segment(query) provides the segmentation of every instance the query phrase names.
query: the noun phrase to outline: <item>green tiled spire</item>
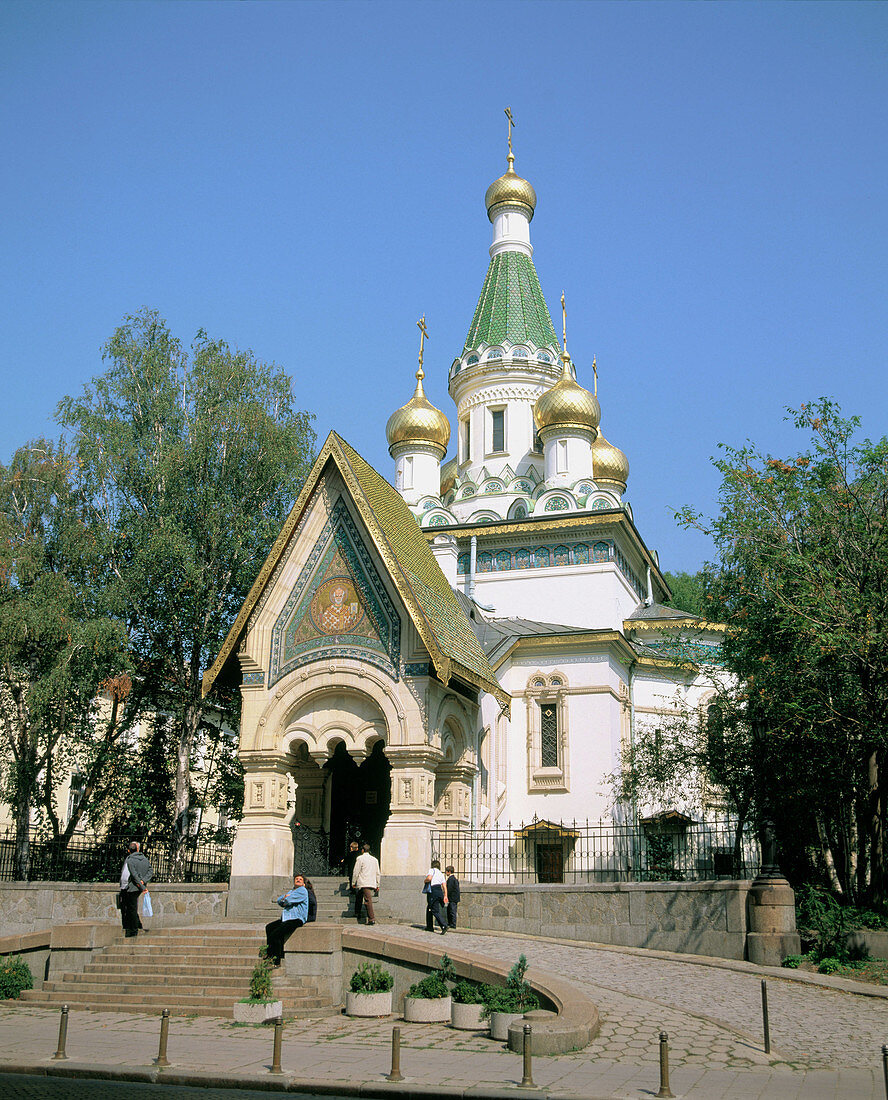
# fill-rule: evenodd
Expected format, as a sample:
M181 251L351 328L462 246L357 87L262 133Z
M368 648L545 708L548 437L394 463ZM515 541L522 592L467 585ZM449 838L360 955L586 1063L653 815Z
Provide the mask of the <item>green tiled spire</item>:
M462 354L483 344L493 345L508 341L513 344L531 342L539 348L557 345L557 338L532 260L522 252L506 250L492 257Z

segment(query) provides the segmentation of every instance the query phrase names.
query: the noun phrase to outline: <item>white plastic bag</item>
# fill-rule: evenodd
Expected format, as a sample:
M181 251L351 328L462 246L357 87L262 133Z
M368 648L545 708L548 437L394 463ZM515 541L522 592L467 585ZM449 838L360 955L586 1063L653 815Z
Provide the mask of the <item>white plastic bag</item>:
M145 917L153 917L153 909L149 892L145 891L143 895L143 908L142 912Z

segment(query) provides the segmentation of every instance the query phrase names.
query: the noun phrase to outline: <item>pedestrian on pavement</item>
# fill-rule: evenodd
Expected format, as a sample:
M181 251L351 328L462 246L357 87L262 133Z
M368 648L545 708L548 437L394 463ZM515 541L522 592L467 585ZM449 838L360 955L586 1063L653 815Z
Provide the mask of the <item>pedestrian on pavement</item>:
M355 912L355 916L358 916L358 905L356 892L353 886L351 886L355 864L360 855L359 843L354 839L349 845L349 849L340 864L340 866L348 880L349 891L354 900Z
M361 854L356 861L353 869L351 883L355 890L355 918L360 921L362 906L366 906L368 926L376 924L373 902L373 897L379 895L380 875L380 867L376 858L370 854L370 845L364 842Z
M455 929L457 924L457 907L460 900L460 885L458 880L455 875L455 868L451 865L446 867L445 872L447 876L446 885L447 902L446 907L447 924L449 929Z
M441 934L445 934L447 930L447 922L445 911L448 901L447 886L445 877L440 868L440 862L436 859L431 861L430 869L424 881L429 887L427 898L427 931L433 931L432 916L439 925Z
M139 842L133 840L128 847L128 852L121 871L119 896L122 927L127 938L137 937L139 930L144 930L139 916L138 905L140 896L147 891L147 884L154 875L149 861L141 851Z
M294 876L294 886L290 891L276 899L276 903L283 909L282 917L266 924L266 957L270 959L275 967L281 966L284 953L284 945L293 932L304 924L308 916L309 895L305 885L304 875L298 874Z

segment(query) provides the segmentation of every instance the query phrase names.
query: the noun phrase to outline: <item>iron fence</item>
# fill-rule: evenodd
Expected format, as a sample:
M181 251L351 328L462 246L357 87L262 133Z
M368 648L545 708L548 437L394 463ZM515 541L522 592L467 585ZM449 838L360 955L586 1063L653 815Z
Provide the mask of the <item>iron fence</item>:
M115 882L119 880L128 845L133 838L131 834L101 836L76 833L66 844L41 835L35 830L31 831L26 881ZM155 882L227 882L230 876L231 860L231 843L216 843L189 836L176 852L168 838L152 837L142 841L142 850L152 865ZM16 874L14 833L8 832L0 836L0 881L11 881L21 878Z
M579 883L635 881L692 881L753 878L760 868L759 844L751 828L744 829L738 841L736 820L693 821L677 816L621 825L610 822L556 822L542 821L484 829L439 826L433 837L433 858L439 859L442 867L453 865L459 878L478 883Z

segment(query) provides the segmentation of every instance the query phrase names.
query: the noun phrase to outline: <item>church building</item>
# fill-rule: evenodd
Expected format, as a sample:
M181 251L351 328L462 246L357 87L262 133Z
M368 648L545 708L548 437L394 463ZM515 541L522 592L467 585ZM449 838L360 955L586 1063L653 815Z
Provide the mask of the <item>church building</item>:
M294 838L307 831L326 847L324 857L335 866L353 834L370 841L387 877L424 875L438 835L464 832L467 842L485 829L512 829L526 847L533 846L533 824L621 819L606 783L639 726L683 705L706 706L708 678L665 655L690 638L697 654L718 650L719 628L664 605L670 594L657 562L636 527L626 494L630 468L626 455L604 437L593 361L591 391L582 384L568 350L562 300L562 343L558 340L533 262L530 229L537 199L532 185L516 173L510 139L507 171L487 188L485 203L493 230L489 264L463 348L449 369L452 417L431 405L423 390L423 318L415 393L389 419L385 432L394 465L389 481L332 431L205 681L205 692L222 675L241 683L240 756L246 772L244 812L233 851L232 883L260 891L293 872ZM452 436L456 453L445 461Z

